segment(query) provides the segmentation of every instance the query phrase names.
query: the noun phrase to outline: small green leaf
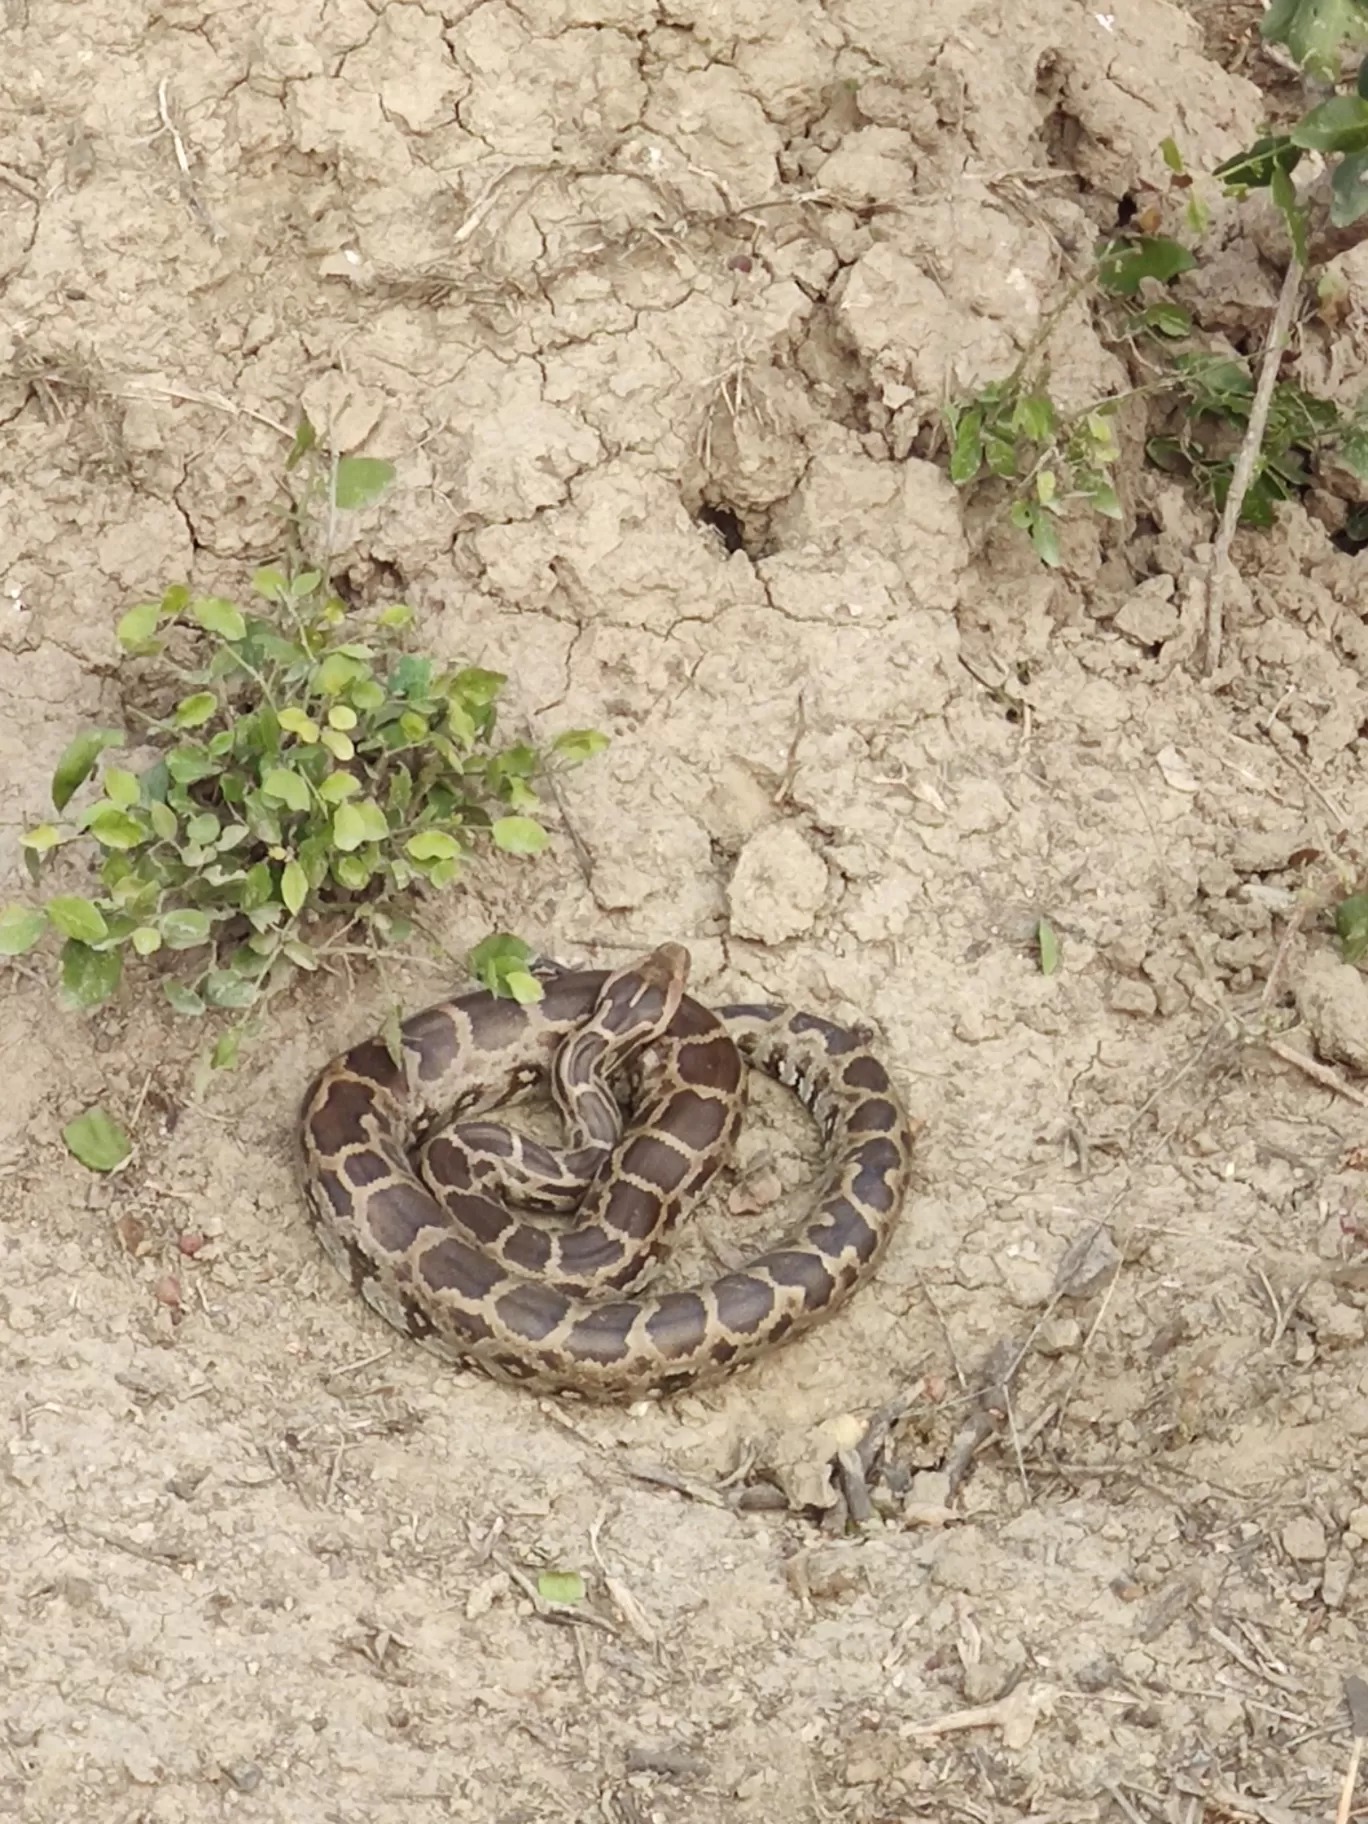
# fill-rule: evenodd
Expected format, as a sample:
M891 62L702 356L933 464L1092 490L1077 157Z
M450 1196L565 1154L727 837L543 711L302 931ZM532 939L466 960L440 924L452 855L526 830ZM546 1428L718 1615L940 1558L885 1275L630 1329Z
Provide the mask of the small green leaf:
M174 714L174 725L179 728L192 728L201 726L212 718L219 708L217 696L211 691L201 691L184 698L177 704Z
M343 457L337 464L333 495L335 505L339 510L348 511L362 510L374 504L394 482L396 473L394 465L388 461L362 457Z
M534 1005L543 998L545 991L543 985L536 977L525 971L511 970L503 978L503 987L508 996L521 1005Z
M1051 924L1043 918L1038 921L1036 933L1041 974L1045 976L1051 976L1057 971L1060 961L1060 951L1058 939Z
M343 853L337 856L332 865L334 876L341 885L351 891L361 892L369 885L373 872L371 867L359 854Z
M527 967L532 955L530 947L522 940L510 934L497 932L489 935L469 952L466 961L473 977L492 993L499 995L506 992L504 985L512 974L530 974Z
M385 608L377 618L380 626L397 629L410 625L414 618L414 611L408 604L398 603Z
M603 751L610 745L609 737L597 730L591 729L566 730L552 741L552 751L568 765L582 764Z
M1292 242L1294 254L1299 264L1306 266L1308 257L1306 212L1299 204L1294 183L1287 173L1279 169L1273 172L1270 187L1271 199L1284 216Z
M1348 226L1359 220L1368 209L1368 151L1351 154L1341 159L1334 169L1331 179L1331 220L1334 225L1342 227Z
M1335 926L1340 942L1342 959L1347 963L1355 963L1368 953L1368 893L1360 893L1348 897L1339 904L1335 913Z
M366 840L365 823L356 806L348 801L339 805L334 813L332 823L332 839L334 847L345 854L354 851Z
M1302 159L1302 151L1286 134L1261 137L1250 147L1217 166L1213 175L1221 181L1229 193L1238 194L1250 189L1266 187L1270 184L1274 171L1279 169L1290 173Z
M174 840L178 830L177 818L168 804L154 800L148 808L149 818L155 834L163 841Z
M368 669L366 664L340 652L333 652L319 666L315 680L317 689L326 696L339 696L351 685L367 676Z
M100 944L109 936L107 923L100 909L88 899L77 896L57 896L47 901L47 914L54 927L64 936L88 945Z
M585 1586L583 1577L579 1572L543 1571L538 1574L537 1582L538 1594L545 1602L567 1605L575 1604L585 1600Z
M37 854L42 854L72 839L73 831L63 831L51 824L42 824L25 833L21 839L21 846Z
M62 1131L63 1140L73 1156L90 1170L101 1173L114 1172L132 1156L132 1143L126 1131L102 1108L95 1106L66 1124Z
M120 619L116 627L116 639L123 650L131 656L141 656L159 651L162 643L154 638L163 612L157 603L143 603L129 610Z
M549 838L542 826L530 818L513 816L495 819L490 827L490 835L496 846L510 854L524 856L536 855L546 848Z
M363 843L384 841L389 835L388 821L379 806L370 798L341 803L334 814L332 828L334 847L346 854L360 847Z
M185 745L172 750L166 757L166 766L171 779L180 786L188 786L218 774L220 769L217 763L202 747Z
M167 978L162 984L164 994L171 1007L178 1013L187 1017L202 1017L206 1011L206 1004L199 994L184 984Z
M338 762L346 763L355 757L355 747L350 737L335 727L330 727L323 730L320 737L322 745Z
M274 897L275 884L269 863L263 860L256 863L247 871L242 887L239 902L240 909L245 913L250 913L270 903Z
M1368 101L1356 94L1335 95L1312 109L1293 127L1289 137L1294 145L1315 151L1352 153L1368 150Z
M129 940L134 951L141 956L151 955L161 948L162 940L161 933L151 926L144 925L135 928L131 933Z
M121 732L110 730L91 730L75 738L64 751L54 772L51 788L51 795L54 806L59 812L64 810L77 789L88 778L101 754L109 747L123 747L125 739Z
M304 711L298 707L288 706L279 712L278 721L282 730L293 734L302 742L309 745L316 743L319 736L319 724Z
M106 1002L118 988L122 974L122 952L118 949L96 950L75 939L68 939L61 952L60 1001L67 1010L88 1011Z
M1180 244L1170 239L1142 236L1132 238L1117 236L1104 243L1097 258L1098 284L1116 296L1134 296L1145 278L1165 283L1196 266L1195 257Z
M1119 521L1124 517L1116 489L1110 483L1104 483L1091 490L1088 496L1090 503L1097 512L1111 519Z
M36 944L48 927L48 917L42 909L15 904L10 904L0 909L0 956L13 956L25 954Z
M240 1060L241 1048L241 1033L235 1029L230 1029L222 1034L213 1048L210 1059L210 1069L215 1070L226 1070L235 1069Z
M305 903L308 893L308 879L303 868L297 860L291 859L285 866L282 872L280 886L281 899L291 916L297 915Z
M1167 137L1161 142L1160 149L1162 158L1168 170L1177 175L1184 175L1185 167L1181 152L1172 137Z
M1053 436L1055 428L1055 415L1053 403L1047 394L1034 394L1023 397L1018 403L1012 418L1013 428L1022 436L1034 442L1044 442Z
M284 573L274 566L267 566L258 569L252 576L252 586L254 590L268 600L276 600L288 593L288 583Z
M359 780L351 773L339 770L328 774L321 783L318 789L320 798L326 803L337 804L349 798L361 789Z
M308 783L301 775L288 768L271 768L262 777L261 791L267 798L280 802L292 811L301 812L308 810L310 799Z
M110 849L125 851L138 847L147 840L148 830L141 821L115 805L106 803L96 806L85 820L85 827L101 846Z
M462 853L460 845L454 837L443 831L428 829L414 834L405 844L406 853L417 862L458 859Z
M1165 300L1161 300L1140 313L1139 321L1141 325L1171 339L1181 339L1192 332L1192 319L1189 313L1179 305Z
M201 597L191 601L188 614L204 630L213 633L230 642L243 640L247 630L245 618L234 602L218 597Z
M206 977L203 986L204 997L210 1005L221 1009L240 1010L250 1006L257 1000L260 990L258 982L228 970L212 970Z
M1295 60L1305 71L1333 81L1338 75L1342 44L1346 39L1355 44L1363 42L1365 27L1365 9L1360 0L1271 0L1260 26L1261 35L1266 42L1285 44Z
M976 479L984 460L983 426L984 414L977 406L960 413L953 427L953 442L949 466L950 479L957 486L963 486Z
M186 950L199 947L209 941L211 922L208 912L194 908L178 908L163 914L159 927L164 941L169 948L176 950Z
M286 471L292 471L317 445L317 432L306 414L301 413L292 444L286 459Z
M137 804L141 796L141 786L137 777L130 770L110 765L104 771L103 784L106 796L116 805L123 809L127 809Z
M473 708L487 707L496 700L507 681L507 675L475 667L466 667L451 680L449 688Z

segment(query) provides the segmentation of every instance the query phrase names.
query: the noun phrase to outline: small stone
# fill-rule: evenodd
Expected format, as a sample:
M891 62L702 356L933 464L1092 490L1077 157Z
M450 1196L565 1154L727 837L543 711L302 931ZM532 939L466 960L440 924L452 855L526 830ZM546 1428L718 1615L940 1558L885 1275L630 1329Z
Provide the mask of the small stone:
M1368 1074L1368 982L1356 967L1340 962L1327 953L1310 958L1295 989L1298 1008L1322 1057Z
M127 1213L118 1218L114 1224L115 1233L126 1252L135 1257L143 1257L151 1251L146 1224L137 1214Z
M1113 984L1108 1003L1114 1011L1138 1017L1153 1017L1158 1011L1158 1000L1154 989L1146 982L1135 980L1122 980Z
M1059 1263L1053 1284L1061 1295L1073 1298L1088 1298L1101 1289L1116 1273L1121 1263L1121 1254L1105 1227L1096 1227L1086 1231L1067 1248Z
M1321 1598L1327 1608L1334 1609L1343 1607L1354 1568L1352 1556L1347 1552L1341 1550L1330 1553L1325 1560L1321 1583Z
M1048 1303L1053 1290L1053 1275L1044 1264L1021 1257L1006 1256L999 1260L999 1268L1007 1295L1016 1306L1025 1309L1038 1308Z
M1141 645L1150 646L1162 645L1177 633L1180 619L1178 608L1166 596L1172 593L1173 579L1169 577L1152 578L1124 603L1113 619L1117 629ZM1162 585L1158 590L1153 584Z
M827 865L791 823L770 824L751 837L741 852L727 892L733 933L772 946L809 931L826 896L828 885Z
M263 1776L262 1770L255 1763L238 1761L225 1767L224 1771L228 1779L237 1790L249 1794L256 1790L261 1783Z
M1357 1539L1368 1542L1368 1505L1361 1505L1353 1509L1348 1516L1347 1531Z
M923 1506L947 1507L951 1492L949 1475L941 1471L921 1470L913 1476L909 1492L909 1500Z
M1327 1542L1324 1528L1319 1520L1310 1515L1300 1515L1287 1523L1282 1532L1281 1543L1289 1558L1298 1563L1317 1563L1325 1559L1327 1548Z
M1060 1356L1076 1352L1081 1345L1083 1334L1081 1324L1073 1317L1056 1317L1045 1320L1039 1327L1036 1337L1036 1350L1044 1356Z

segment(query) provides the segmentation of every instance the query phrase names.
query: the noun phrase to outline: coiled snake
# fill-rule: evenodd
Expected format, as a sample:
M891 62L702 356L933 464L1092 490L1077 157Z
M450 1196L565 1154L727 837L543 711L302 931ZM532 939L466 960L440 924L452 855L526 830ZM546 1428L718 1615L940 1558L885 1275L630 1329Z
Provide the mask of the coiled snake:
M480 991L438 1004L405 1020L393 1048L377 1036L333 1059L310 1084L298 1127L304 1200L325 1253L383 1319L447 1359L509 1382L609 1401L663 1395L711 1382L832 1314L881 1258L909 1182L913 1129L885 1069L859 1032L786 1007L730 1005L714 1013L685 995L689 953L668 944L620 971L552 972L541 1002L527 1006ZM790 1237L744 1266L696 1288L626 1297L655 1264L671 1231L727 1158L742 1121L746 1060L794 1090L820 1126L825 1162L810 1215ZM549 1077L571 1145L557 1154L496 1125L463 1118L525 1094ZM627 1073L637 1093L625 1125L609 1080ZM569 1225L531 1212L575 1210Z

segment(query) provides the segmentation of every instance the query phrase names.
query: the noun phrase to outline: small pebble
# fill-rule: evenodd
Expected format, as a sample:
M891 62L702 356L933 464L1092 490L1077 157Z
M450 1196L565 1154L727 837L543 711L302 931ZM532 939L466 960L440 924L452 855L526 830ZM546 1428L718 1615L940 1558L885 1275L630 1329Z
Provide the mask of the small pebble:
M1039 1327L1036 1338L1036 1347L1039 1353L1046 1356L1059 1356L1075 1352L1081 1345L1083 1333L1080 1323L1072 1317L1055 1317L1043 1321Z
M792 824L778 822L757 830L741 851L727 892L733 933L750 938L769 945L781 943L810 929L827 893L829 879L827 865Z
M181 1306L182 1298L179 1281L172 1275L162 1275L154 1282L153 1293L157 1302L171 1309L177 1309Z
M121 1244L127 1253L135 1257L147 1253L147 1225L141 1218L132 1214L121 1215L115 1222L114 1228Z
M1321 1597L1327 1609L1338 1609L1344 1605L1353 1571L1353 1560L1348 1552L1341 1550L1329 1554L1325 1561L1321 1583Z
M1281 1543L1289 1558L1298 1563L1321 1562L1326 1556L1327 1542L1324 1528L1319 1520L1310 1515L1300 1515L1287 1523L1282 1532Z
M1158 1011L1158 1000L1155 991L1147 982L1136 980L1120 980L1113 985L1109 998L1109 1004L1114 1011L1138 1017L1153 1017Z

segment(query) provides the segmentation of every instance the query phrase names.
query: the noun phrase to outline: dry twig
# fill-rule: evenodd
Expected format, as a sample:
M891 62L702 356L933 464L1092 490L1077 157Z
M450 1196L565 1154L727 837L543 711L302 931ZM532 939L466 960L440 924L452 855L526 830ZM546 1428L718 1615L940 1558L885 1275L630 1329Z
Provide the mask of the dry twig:
M1266 339L1261 370L1246 432L1238 455L1206 577L1205 643L1202 668L1208 677L1218 669L1221 655L1225 598L1233 568L1230 552L1242 509L1259 458L1282 354L1286 348L1304 271L1294 255L1289 262L1275 314Z

